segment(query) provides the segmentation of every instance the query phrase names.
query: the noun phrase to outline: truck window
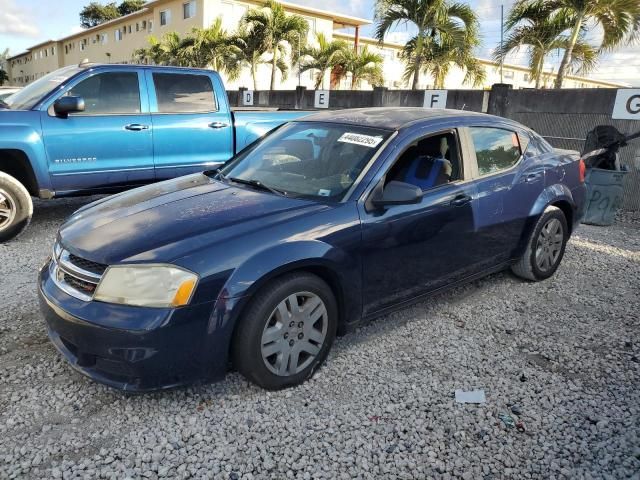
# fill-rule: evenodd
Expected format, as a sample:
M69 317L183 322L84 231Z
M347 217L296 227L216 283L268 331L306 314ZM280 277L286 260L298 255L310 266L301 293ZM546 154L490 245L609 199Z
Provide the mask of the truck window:
M81 96L85 102L85 111L74 115L132 114L141 113L139 84L137 72L107 72L94 75L80 82L66 93L70 96Z
M153 77L156 93L157 104L159 113L192 113L211 112L217 110L216 102L211 81L207 75L189 74L157 73L153 73Z

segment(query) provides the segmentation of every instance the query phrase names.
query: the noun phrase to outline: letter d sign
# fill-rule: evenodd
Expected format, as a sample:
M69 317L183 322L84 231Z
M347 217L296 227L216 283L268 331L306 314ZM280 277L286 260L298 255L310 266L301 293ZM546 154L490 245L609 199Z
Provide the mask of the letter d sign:
M612 119L623 119L640 120L640 89L618 89L612 115Z

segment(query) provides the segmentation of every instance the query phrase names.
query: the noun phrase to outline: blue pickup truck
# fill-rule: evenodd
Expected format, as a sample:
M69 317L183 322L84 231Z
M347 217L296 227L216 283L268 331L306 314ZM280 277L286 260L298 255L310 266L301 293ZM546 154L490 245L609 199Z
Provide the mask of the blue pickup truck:
M104 65L84 63L63 68L45 76L0 103L0 242L14 238L27 227L33 211L32 196L44 199L120 191L132 187L200 171L216 168L250 143L281 124L306 114L300 111L285 112L257 111L232 112L223 83L217 72L195 69L134 65Z

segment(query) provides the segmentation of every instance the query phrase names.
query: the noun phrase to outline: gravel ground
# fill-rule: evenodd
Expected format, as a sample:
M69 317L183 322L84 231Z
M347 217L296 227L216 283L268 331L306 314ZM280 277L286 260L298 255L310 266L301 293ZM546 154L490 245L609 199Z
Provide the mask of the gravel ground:
M94 383L71 370L48 342L36 301L35 274L51 247L57 225L87 199L38 203L32 227L17 240L0 248L0 478L190 478L481 478L640 478L640 214L624 214L612 228L581 226L568 247L563 264L553 279L537 284L524 283L503 272L376 321L337 341L325 367L302 387L274 393L262 391L232 373L221 383L141 396L127 396ZM487 401L481 405L456 405L452 394L456 389L485 389ZM502 413L521 423L525 431L505 426Z

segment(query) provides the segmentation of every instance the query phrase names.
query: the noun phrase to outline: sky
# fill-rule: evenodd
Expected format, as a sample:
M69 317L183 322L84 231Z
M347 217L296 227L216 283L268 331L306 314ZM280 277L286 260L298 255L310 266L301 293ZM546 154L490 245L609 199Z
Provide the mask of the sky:
M29 47L45 40L56 39L80 31L78 13L91 0L0 0L0 52L9 47L11 54L20 53ZM597 69L588 75L596 79L624 82L640 87L640 45L633 47L625 47L601 57ZM481 23L482 46L478 49L477 56L483 58L490 58L493 50L500 40L500 8L504 4L505 15L515 0L466 0L478 15ZM374 11L374 0L323 0L321 8L330 11L371 19ZM408 38L411 31L401 25L388 39L401 42ZM506 59L508 63L527 64L527 55L524 49ZM548 58L546 69L557 68L560 58L555 54ZM318 8L318 0L289 0L289 1ZM594 27L589 33L589 38L597 41L599 33ZM366 27L360 34L373 37L373 27Z

